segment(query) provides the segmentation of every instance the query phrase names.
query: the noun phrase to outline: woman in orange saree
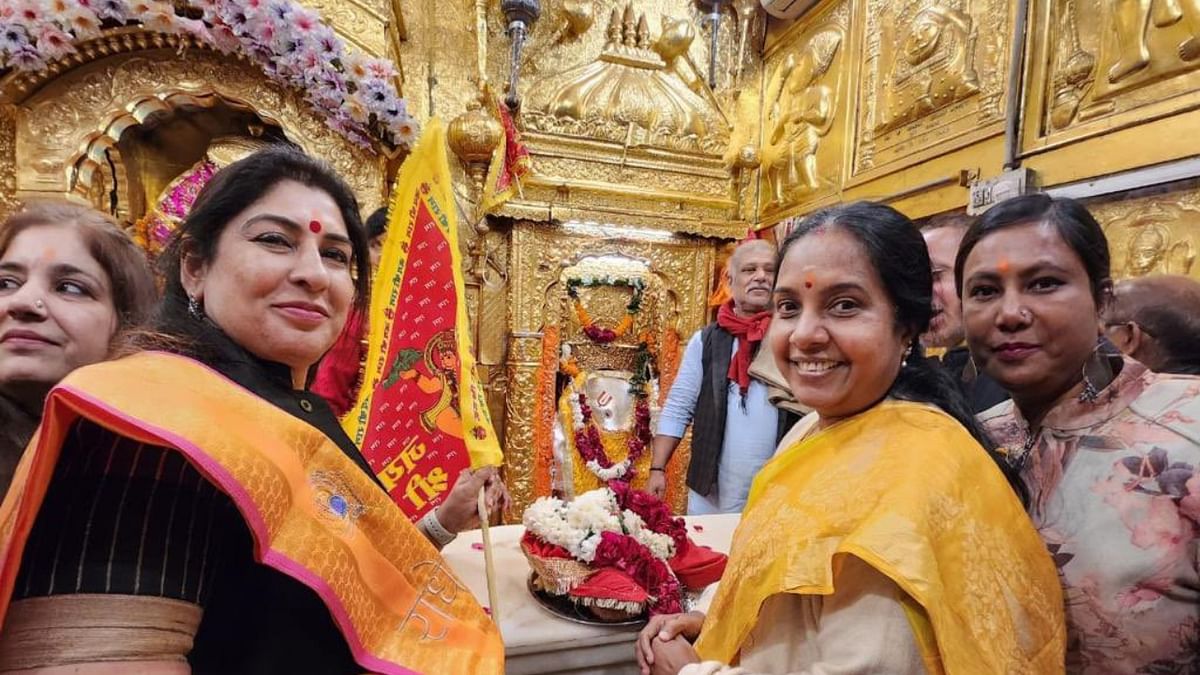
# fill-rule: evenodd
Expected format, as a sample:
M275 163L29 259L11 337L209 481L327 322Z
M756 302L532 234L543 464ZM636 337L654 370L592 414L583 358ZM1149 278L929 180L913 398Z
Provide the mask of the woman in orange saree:
M433 542L470 524L461 507L494 475L485 469L460 480L456 497L416 529L391 502L323 400L306 391L315 364L337 336L354 299L366 299L367 243L352 193L327 167L294 150L277 148L260 152L220 172L201 194L168 254L165 298L156 330L138 342L154 349L77 371L51 392L40 428L0 511L0 672L81 673L485 672L502 672L503 647L494 625L441 559Z

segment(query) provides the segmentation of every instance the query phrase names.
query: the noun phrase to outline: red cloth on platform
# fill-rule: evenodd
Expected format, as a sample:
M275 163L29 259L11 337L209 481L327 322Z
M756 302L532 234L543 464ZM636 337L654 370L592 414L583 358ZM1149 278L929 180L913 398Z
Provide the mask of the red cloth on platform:
M728 559L727 555L715 551L708 547L697 545L689 540L688 544L669 561L669 565L684 587L690 590L698 590L704 588L720 579L725 569Z
M337 416L341 417L355 404L360 383L361 369L365 348L363 344L366 328L365 314L355 307L350 313L342 332L331 348L322 359L311 387L312 391L326 399Z

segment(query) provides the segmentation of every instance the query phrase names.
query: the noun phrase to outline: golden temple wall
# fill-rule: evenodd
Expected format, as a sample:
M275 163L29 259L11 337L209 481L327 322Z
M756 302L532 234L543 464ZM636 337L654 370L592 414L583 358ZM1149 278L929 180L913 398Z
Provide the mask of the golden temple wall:
M1119 263L1115 273L1124 276L1155 270L1200 274L1191 261L1200 226L1193 214L1197 197L1194 182L1147 190L1152 186L1200 174L1200 168L1187 164L1200 150L1200 4L1173 0L1031 0L1028 5L1026 42L1015 32L1022 3L993 0L826 0L792 23L771 22L763 58L762 165L758 179L758 221L763 227L829 203L855 199L883 199L915 218L966 207L971 181L999 176L1008 157L1031 171L1034 187L1088 199L1110 235L1117 260L1124 261L1132 238L1146 264ZM1019 123L1006 133L1006 113L1011 101ZM1012 74L1015 39L1019 60ZM1010 74L1020 86L1012 92Z

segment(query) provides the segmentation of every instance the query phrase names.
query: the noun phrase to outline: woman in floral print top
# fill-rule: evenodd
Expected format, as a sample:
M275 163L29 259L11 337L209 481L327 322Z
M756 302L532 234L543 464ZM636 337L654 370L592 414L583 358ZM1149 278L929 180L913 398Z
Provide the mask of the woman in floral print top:
M955 267L969 344L976 366L1001 383L1013 397L980 417L1030 490L1030 514L1057 563L1064 586L1069 634L1067 669L1068 673L1200 674L1200 377L1156 374L1134 361L1108 358L1099 347L1099 314L1111 291L1108 248L1101 228L1084 208L1071 200L1030 195L1003 202L988 212L965 234Z

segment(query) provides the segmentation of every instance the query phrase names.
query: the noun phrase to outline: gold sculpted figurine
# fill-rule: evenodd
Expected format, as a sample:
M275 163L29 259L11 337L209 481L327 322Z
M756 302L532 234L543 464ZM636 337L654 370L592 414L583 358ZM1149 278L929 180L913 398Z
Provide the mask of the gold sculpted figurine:
M1108 69L1108 82L1115 84L1129 75L1146 67L1152 60L1147 36L1152 20L1155 28L1163 28L1185 21L1189 34L1176 48L1180 59L1188 62L1197 60L1200 56L1200 0L1114 0L1113 17L1117 47L1117 61Z
M969 14L955 6L936 0L927 4L917 12L900 47L900 54L893 59L888 114L879 126L879 131L886 131L917 119L922 115L963 99L979 91L978 77L974 68L974 43L973 20Z
M821 140L829 131L833 123L836 104L836 89L821 82L823 76L828 71L841 41L841 35L835 30L826 30L815 35L798 53L789 55L779 67L772 79L766 103L768 107L768 137L763 149L762 157L774 204L787 203L820 186L816 154Z
M1185 239L1171 244L1169 231L1161 224L1152 222L1141 225L1135 235L1129 239L1126 270L1130 276L1142 276L1153 273L1190 274L1196 255L1191 243Z

